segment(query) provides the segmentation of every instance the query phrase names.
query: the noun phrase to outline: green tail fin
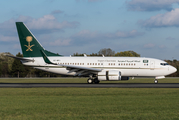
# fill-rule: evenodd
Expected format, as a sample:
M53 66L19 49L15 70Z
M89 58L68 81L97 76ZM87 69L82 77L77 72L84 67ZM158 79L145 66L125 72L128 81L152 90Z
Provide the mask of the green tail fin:
M25 25L23 22L16 22L16 25L18 33L21 46L22 52L24 57L42 57L41 50L45 52L44 53L48 56L62 56L48 51L43 49L45 48L42 47L42 46L30 31Z

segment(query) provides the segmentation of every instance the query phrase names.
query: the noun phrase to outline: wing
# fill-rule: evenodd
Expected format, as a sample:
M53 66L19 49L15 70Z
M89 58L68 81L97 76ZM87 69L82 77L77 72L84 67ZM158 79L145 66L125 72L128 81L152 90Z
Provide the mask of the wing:
M97 73L102 71L102 69L100 69L85 67L80 66L66 65L60 64L52 63L48 58L44 52L44 51L41 50L41 53L45 62L45 63L50 64L56 65L59 66L64 67L68 70L70 71L68 73L76 72L77 73L73 76L82 76L86 75L97 74Z
M59 64L59 66L66 67L67 70L69 70L68 74L69 73L75 72L77 73L73 76L80 76L94 74L98 74L96 73L103 71L101 69L91 68L78 66L64 65Z

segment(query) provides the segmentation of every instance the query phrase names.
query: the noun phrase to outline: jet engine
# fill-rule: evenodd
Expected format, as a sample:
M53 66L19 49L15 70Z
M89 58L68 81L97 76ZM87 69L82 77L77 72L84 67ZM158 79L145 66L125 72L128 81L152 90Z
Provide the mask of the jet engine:
M129 77L123 77L121 76L121 72L116 70L111 70L107 71L103 71L98 73L98 79L99 81L108 80L112 81L119 80L129 80Z

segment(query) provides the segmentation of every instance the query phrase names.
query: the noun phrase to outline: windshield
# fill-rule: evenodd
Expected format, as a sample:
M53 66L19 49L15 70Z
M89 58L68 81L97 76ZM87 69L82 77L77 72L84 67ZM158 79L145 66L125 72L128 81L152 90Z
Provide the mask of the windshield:
M170 64L166 63L160 63L160 65L161 65L165 66Z

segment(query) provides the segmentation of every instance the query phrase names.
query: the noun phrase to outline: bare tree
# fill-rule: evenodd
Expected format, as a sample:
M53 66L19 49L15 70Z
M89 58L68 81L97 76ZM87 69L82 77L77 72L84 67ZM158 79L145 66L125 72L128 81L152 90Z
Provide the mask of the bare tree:
M98 53L100 55L104 54L102 55L106 56L114 56L115 55L115 51L114 51L109 48L105 48L101 49Z

